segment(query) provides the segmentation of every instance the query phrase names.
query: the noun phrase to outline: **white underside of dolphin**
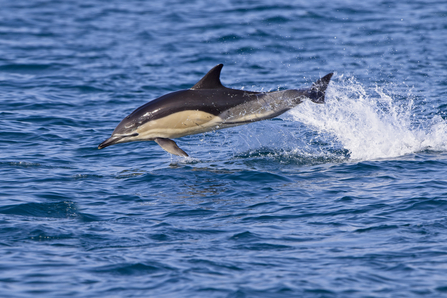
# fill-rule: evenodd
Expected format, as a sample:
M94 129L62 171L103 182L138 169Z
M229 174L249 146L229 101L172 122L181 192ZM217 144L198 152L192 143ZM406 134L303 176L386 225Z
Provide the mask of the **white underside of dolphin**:
M325 91L332 77L331 73L320 79L309 88L300 90L291 90L268 92L255 92L232 89L224 87L220 81L220 73L223 65L219 64L212 69L196 84L190 89L170 93L147 103L134 111L120 122L113 132L112 136L99 145L97 149L120 143L139 141L155 141L165 150L170 153L181 156L189 156L170 139L206 132L273 118L291 109L307 98L316 103L324 103Z

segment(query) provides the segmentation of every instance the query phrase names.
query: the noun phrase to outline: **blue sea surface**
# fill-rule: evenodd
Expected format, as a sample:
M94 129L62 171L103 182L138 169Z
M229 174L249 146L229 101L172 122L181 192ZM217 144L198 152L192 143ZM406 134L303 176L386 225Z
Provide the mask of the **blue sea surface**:
M439 297L447 295L447 2L443 0L412 1L317 1L204 1L87 0L83 1L32 0L0 1L0 297ZM270 120L177 139L177 144L191 156L186 158L170 155L154 142L135 142L97 149L121 120L139 106L169 92L192 87L211 68L223 62L222 83L231 88L258 91L268 91L307 87L320 77L335 71L323 106L306 101L289 112Z

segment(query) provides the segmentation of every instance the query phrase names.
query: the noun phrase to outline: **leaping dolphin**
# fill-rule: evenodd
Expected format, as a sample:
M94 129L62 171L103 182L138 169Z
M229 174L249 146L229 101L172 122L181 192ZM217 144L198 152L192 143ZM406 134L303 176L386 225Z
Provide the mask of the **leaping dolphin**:
M220 75L223 64L219 64L213 68L197 83L189 89L173 92L162 96L139 107L121 121L115 129L110 137L99 145L98 150L114 144L138 141L154 141L169 153L180 156L189 156L171 139L240 125L262 120L270 119L282 114L301 103L306 97L315 103L324 103L326 89L333 74L333 72L316 81L310 88L268 92L258 92L239 90L224 87L220 80Z

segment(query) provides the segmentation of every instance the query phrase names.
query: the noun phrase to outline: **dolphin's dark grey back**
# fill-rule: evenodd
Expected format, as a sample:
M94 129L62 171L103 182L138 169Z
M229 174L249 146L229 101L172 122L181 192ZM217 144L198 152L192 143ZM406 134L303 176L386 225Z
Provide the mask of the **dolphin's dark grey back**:
M192 89L178 91L165 95L143 105L130 114L129 117L138 117L144 115L149 110L151 115L150 120L154 120L176 112L187 110L198 110L206 112L216 116L228 109L237 105L253 100L257 99L256 95L263 94L256 92L248 92L226 88L214 90L212 89L190 90Z

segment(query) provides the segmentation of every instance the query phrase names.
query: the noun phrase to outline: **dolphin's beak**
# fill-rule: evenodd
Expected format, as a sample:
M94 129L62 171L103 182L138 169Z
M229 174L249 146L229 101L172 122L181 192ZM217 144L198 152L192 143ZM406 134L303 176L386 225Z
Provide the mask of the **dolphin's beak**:
M121 138L117 137L113 137L113 136L109 138L101 143L98 147L98 149L102 149L111 145L113 145L117 143L118 143Z
M109 138L101 143L98 147L98 149L102 149L111 145L113 145L119 143L123 143L130 142L133 140L127 138L130 137L135 137L139 135L138 133L132 133L134 134L126 135L121 135L119 136L113 135Z

